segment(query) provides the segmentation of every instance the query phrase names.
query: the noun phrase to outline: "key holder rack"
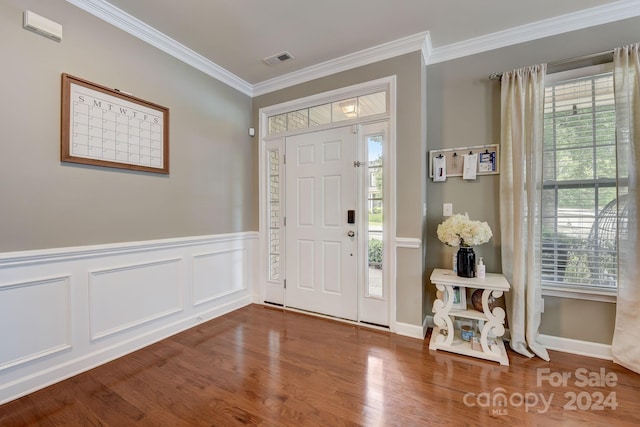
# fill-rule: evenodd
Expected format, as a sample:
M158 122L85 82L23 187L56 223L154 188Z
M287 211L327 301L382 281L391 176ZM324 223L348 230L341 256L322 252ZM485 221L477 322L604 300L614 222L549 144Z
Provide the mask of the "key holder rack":
M446 160L446 176L449 177L463 176L463 169L464 163L462 155L478 153L477 168L477 175L490 175L499 174L499 144L490 144L488 145L473 146L429 151L429 177L433 179L434 169L434 157L440 158L444 157Z

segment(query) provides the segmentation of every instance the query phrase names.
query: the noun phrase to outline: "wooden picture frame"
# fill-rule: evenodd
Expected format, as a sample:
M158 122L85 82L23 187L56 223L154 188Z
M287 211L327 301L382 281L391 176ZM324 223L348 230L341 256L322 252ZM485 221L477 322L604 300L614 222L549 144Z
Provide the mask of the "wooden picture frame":
M63 73L62 77L61 118L61 161L165 174L169 174L169 109L122 92L112 89Z

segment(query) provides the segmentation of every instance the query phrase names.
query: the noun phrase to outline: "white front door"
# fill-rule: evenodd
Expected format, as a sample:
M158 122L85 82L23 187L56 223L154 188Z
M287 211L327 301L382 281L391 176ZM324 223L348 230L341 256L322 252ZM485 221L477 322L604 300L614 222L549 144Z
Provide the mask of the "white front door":
M357 137L351 126L305 134L287 138L285 143L286 157L286 263L286 306L351 320L358 320L357 264L358 260L357 243L357 224L349 221L348 211L354 211L354 221L361 220L356 212L358 196L357 185L357 168L353 166L357 158Z

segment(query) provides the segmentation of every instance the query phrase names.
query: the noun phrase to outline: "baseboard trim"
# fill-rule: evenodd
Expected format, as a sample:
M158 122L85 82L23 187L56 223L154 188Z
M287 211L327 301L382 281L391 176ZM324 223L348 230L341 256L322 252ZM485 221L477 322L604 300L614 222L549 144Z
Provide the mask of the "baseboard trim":
M433 321L433 316L429 315L428 315L423 318L422 332L422 338L425 339L429 328L434 326Z
M425 338L427 329L427 317L425 317L423 321L423 325L421 326L400 322L396 322L395 326L395 330L396 334L422 340Z
M578 340L568 338L539 334L538 339L539 343L545 346L549 350L553 350L578 355L607 360L613 360L611 352L611 345Z

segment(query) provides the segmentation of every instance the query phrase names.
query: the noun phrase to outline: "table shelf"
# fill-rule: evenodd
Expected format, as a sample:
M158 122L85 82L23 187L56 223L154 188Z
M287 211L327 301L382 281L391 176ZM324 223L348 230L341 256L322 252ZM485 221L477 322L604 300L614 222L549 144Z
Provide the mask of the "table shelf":
M464 310L458 309L451 309L450 312L451 315L460 318L469 319L474 320L485 321L489 320L487 316L484 313L474 309L468 309Z
M488 302L490 297L498 298L506 291L510 290L510 285L504 276L500 274L490 273L484 279L459 277L450 270L434 269L430 279L438 290L438 297L433 305L435 327L430 340L429 348L433 350L442 350L498 362L503 365L510 365L504 344L501 338L504 332L505 311L500 307L496 307L490 310ZM464 309L453 309L454 287L460 287L464 293L468 289L483 289L482 298L483 312L468 307ZM480 325L480 338L481 350L474 350L470 341L462 340L459 331L454 328L454 322L458 319L476 320Z
M499 362L503 365L509 365L505 347L503 341L497 338L492 338L500 353L487 352L479 350L474 350L470 341L466 341L461 338L458 331L456 331L452 343L446 346L436 346L433 350L440 350L468 356L487 360ZM436 327L433 331L432 338L436 334L440 334L440 328Z

